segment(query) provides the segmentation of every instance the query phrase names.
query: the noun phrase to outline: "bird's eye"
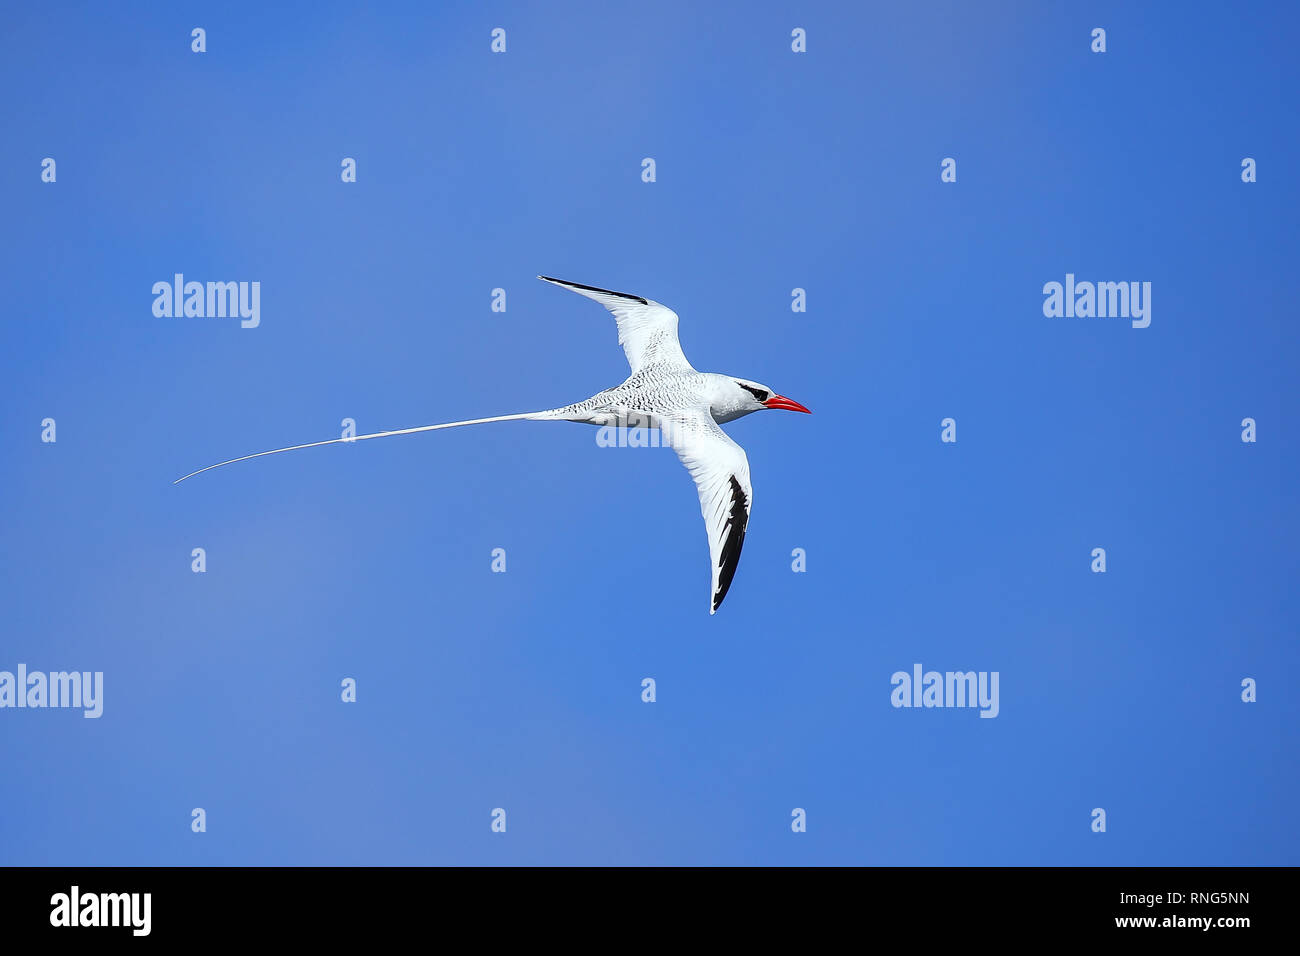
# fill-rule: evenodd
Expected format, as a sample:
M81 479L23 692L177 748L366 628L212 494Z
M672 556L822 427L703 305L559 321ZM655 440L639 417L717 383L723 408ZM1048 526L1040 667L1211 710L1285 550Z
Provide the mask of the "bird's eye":
M761 389L757 389L743 383L736 383L754 396L757 401L764 402L770 397L771 394Z

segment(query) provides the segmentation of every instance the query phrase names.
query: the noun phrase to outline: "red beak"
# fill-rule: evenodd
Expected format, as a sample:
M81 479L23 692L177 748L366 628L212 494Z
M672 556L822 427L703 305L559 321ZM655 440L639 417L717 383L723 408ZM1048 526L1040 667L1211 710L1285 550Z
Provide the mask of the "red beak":
M811 414L810 410L801 404L787 397L779 395L774 395L764 402L765 406L770 409L783 409Z

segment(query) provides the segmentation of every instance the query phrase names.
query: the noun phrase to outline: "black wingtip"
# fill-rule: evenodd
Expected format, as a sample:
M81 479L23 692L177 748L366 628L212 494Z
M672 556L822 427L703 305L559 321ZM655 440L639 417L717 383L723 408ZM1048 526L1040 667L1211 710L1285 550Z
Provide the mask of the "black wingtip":
M728 592L738 566L748 521L748 501L742 486L733 474L730 479L732 494L732 504L728 522L728 532L719 559L719 580L718 589L713 602L711 613L717 611Z
M647 305L650 303L645 298L638 296L560 279L539 274L539 279L575 289L580 289L610 295Z

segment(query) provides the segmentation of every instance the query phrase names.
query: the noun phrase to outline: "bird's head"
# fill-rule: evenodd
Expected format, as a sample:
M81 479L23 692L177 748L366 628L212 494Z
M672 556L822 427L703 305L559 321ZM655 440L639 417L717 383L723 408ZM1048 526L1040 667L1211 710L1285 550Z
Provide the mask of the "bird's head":
M753 381L732 377L731 382L734 386L735 409L738 416L765 409L783 409L806 413L810 413L809 409L797 402L779 394L769 387Z

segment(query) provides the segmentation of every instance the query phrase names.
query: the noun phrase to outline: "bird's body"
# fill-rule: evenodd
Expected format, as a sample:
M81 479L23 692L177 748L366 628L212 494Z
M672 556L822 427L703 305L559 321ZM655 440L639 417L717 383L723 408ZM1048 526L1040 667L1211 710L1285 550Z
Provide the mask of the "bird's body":
M731 376L696 371L686 359L678 341L676 313L653 300L541 276L545 280L602 303L615 317L632 374L622 383L574 404L542 411L423 426L292 446L221 462L185 476L180 481L224 464L296 449L500 421L520 420L577 422L600 426L656 428L661 430L662 442L675 450L696 483L709 537L712 568L710 614L715 612L728 591L738 562L753 502L748 461L744 451L718 425L760 410L778 408L807 412L803 406L758 383Z
M684 409L705 407L716 423L728 422L749 413L735 400L743 397L731 394L734 379L728 376L670 367L652 366L640 370L618 386L604 390L580 402L540 414L568 421L577 421L600 426L633 426L660 427L660 421L671 421Z

